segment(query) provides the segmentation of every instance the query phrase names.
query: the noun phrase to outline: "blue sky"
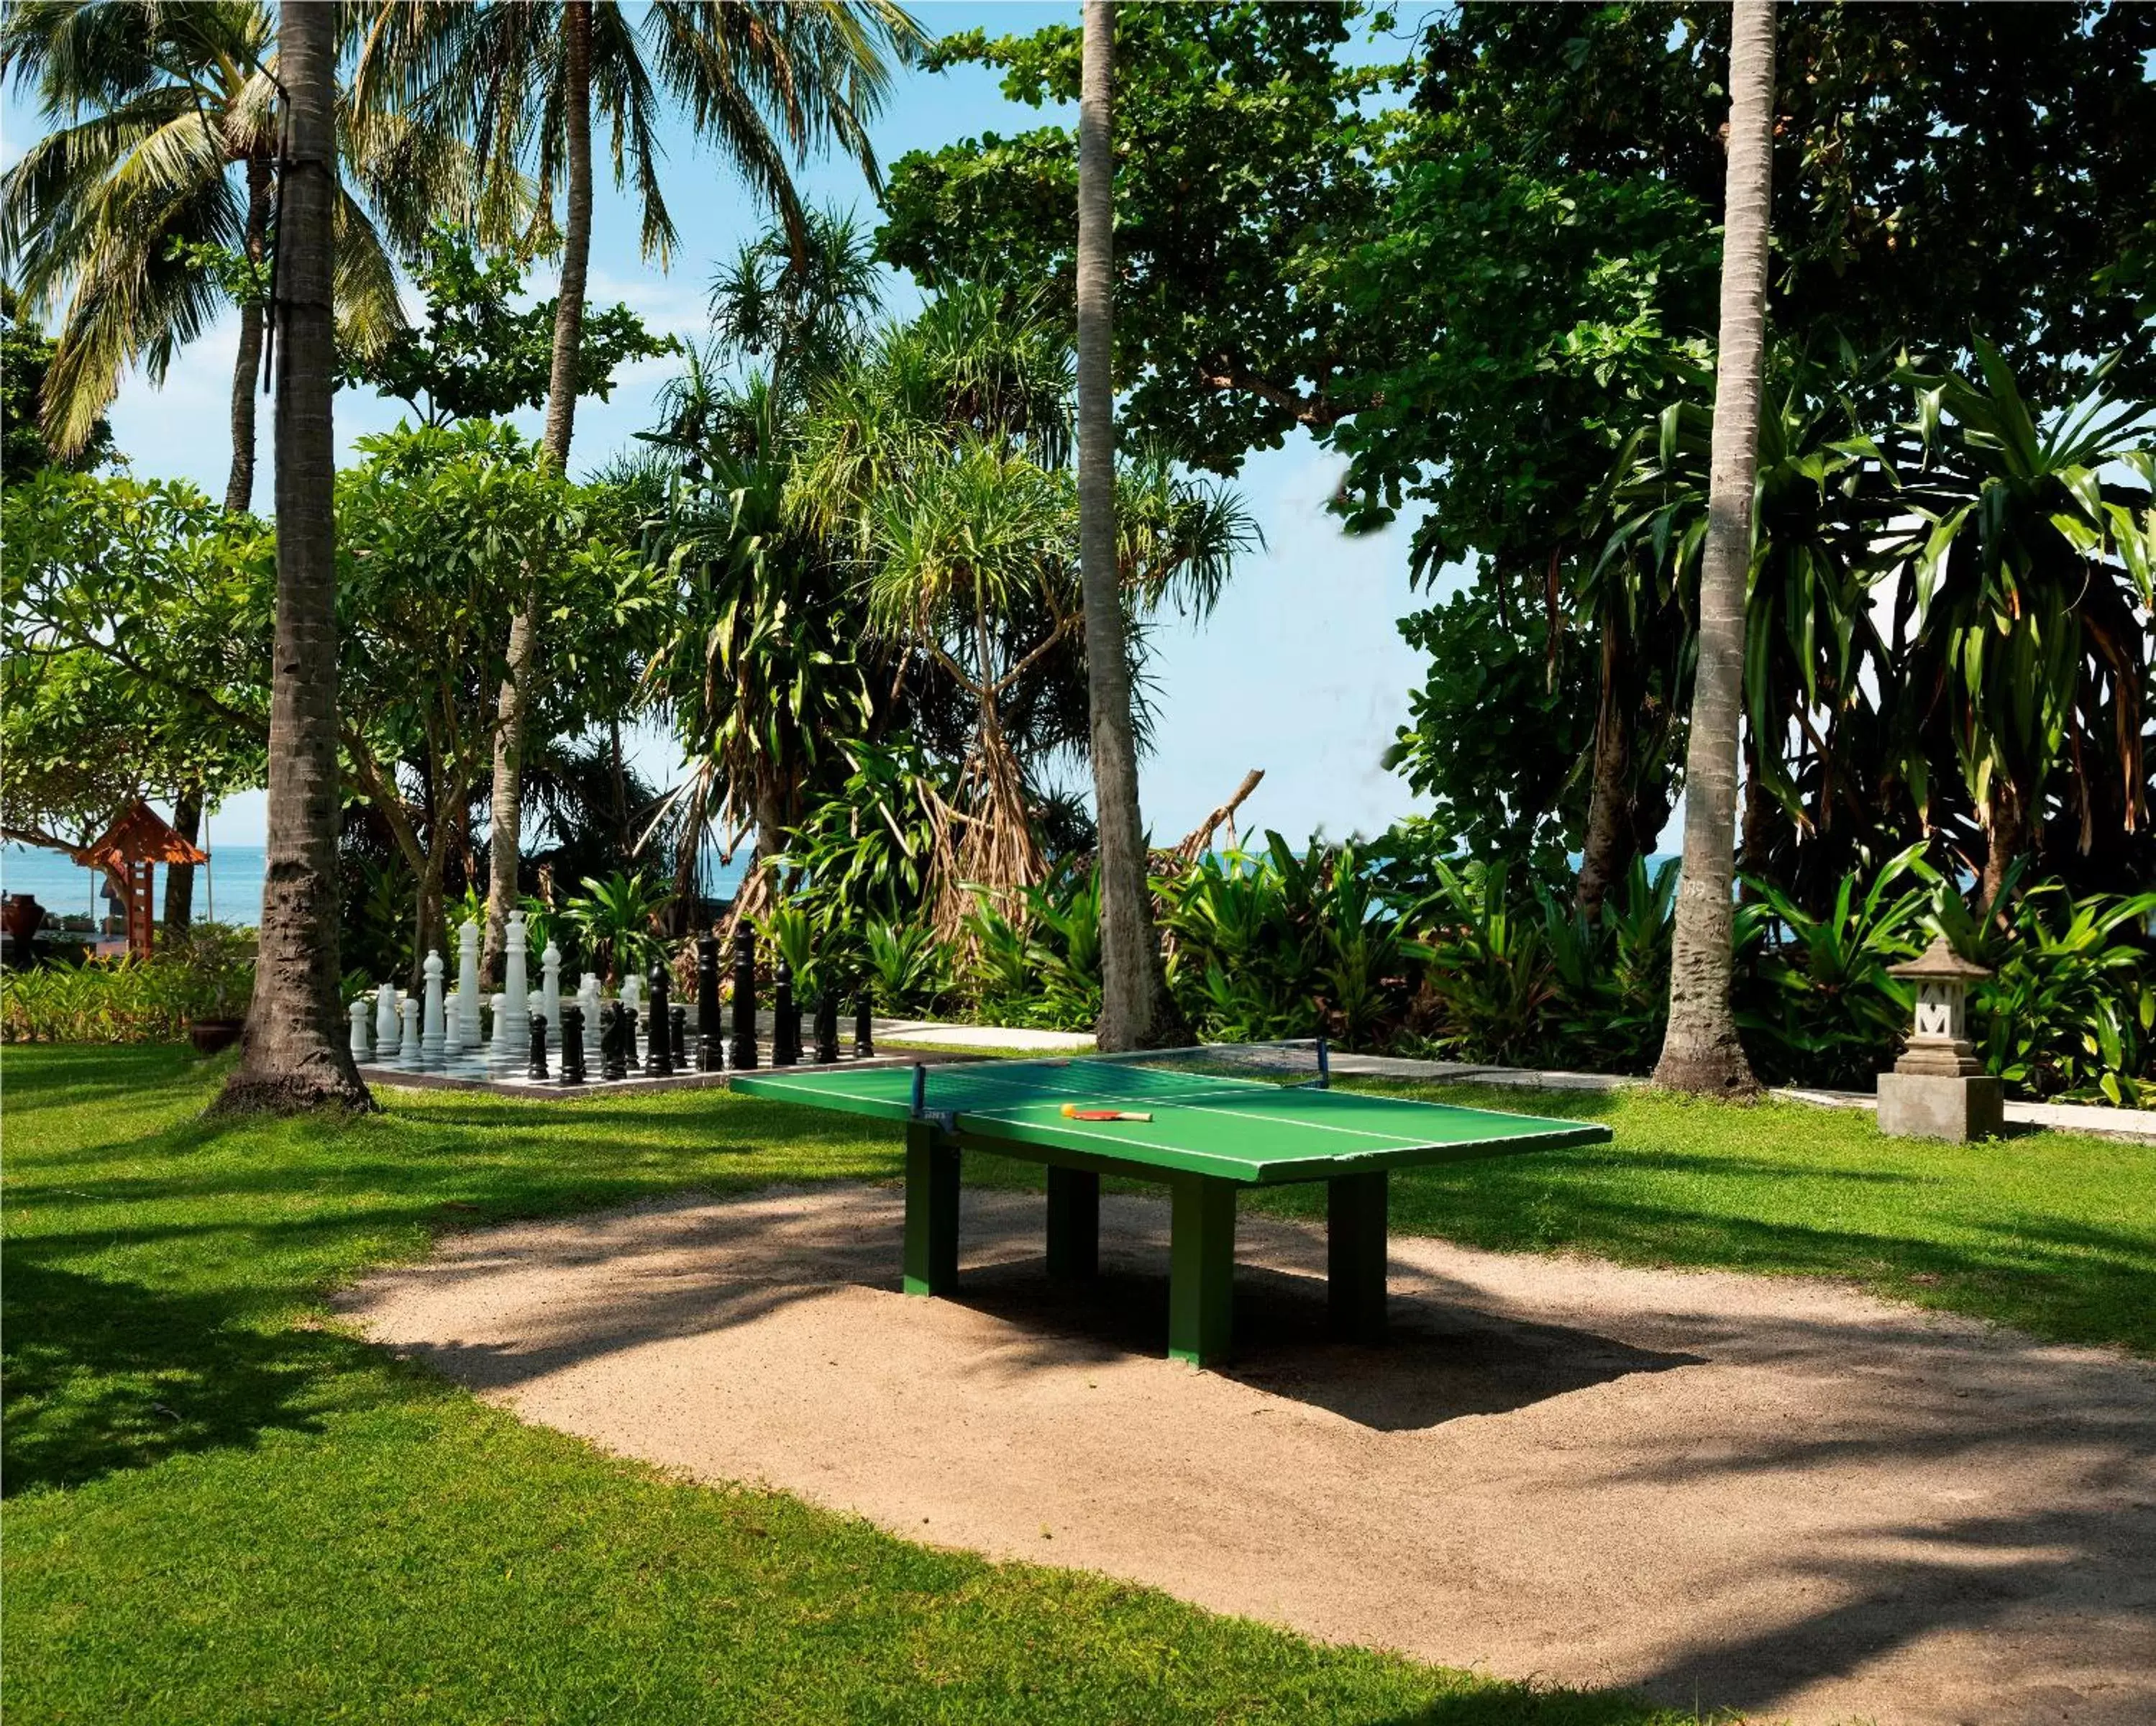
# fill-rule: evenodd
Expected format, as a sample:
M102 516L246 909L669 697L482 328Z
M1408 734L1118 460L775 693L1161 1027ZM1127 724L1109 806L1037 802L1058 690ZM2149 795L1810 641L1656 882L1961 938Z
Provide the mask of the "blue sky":
M1376 830L1414 806L1404 784L1379 765L1423 669L1395 632L1395 620L1419 602L1408 589L1406 532L1346 540L1322 510L1341 465L1301 436L1281 449L1253 456L1237 482L1268 543L1243 562L1219 608L1202 625L1170 621L1157 630L1152 672L1158 706L1154 753L1142 766L1142 807L1158 840L1173 842L1229 794L1249 768L1267 774L1244 816L1295 837ZM640 258L631 207L602 179L589 289L595 303L627 302L656 329L701 335L711 266L766 222L723 162L679 131L669 136L665 193L684 241L668 274ZM110 414L118 441L141 475L185 477L221 496L229 452L225 428L236 331L230 321L183 353L160 391L137 377L126 382ZM904 73L873 137L881 162L991 130L1010 133L1045 123L1044 114L1005 100L993 74L967 67L943 74ZM673 367L664 360L624 368L608 401L579 404L572 466L597 465L653 422L652 398ZM916 16L939 34L980 26L998 34L1077 17L1075 7L1006 3L917 5ZM357 437L393 425L406 410L365 392L343 391L336 399L336 428L344 459ZM873 213L873 201L855 166L824 162L800 176L805 196ZM260 843L263 799L255 793L231 800L213 821L213 841ZM670 783L679 756L663 736L640 739L639 758L655 782ZM256 503L266 506L272 487L266 413ZM909 280L895 276L890 302L901 311L919 299ZM10 105L5 131L20 139L27 116ZM532 285L551 293L545 271L534 271ZM538 414L519 419L536 436Z

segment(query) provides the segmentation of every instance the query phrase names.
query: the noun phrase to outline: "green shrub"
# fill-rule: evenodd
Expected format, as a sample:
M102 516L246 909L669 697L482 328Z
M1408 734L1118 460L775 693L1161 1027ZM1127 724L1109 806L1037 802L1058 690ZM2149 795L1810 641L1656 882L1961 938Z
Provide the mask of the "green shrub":
M244 1019L253 986L254 932L207 922L160 944L148 959L91 960L77 968L54 967L0 973L0 1039L11 1042L136 1043L182 1040L192 1021Z

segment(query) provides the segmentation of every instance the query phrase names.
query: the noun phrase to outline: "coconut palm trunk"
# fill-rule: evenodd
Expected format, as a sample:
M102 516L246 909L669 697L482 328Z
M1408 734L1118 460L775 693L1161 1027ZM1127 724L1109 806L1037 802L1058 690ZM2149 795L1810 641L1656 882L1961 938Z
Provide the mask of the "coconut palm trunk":
M568 0L563 15L565 129L567 175L564 239L543 443L546 457L566 472L572 433L593 205L590 123L593 18L590 0ZM521 764L533 673L538 648L536 603L531 598L511 624L507 674L500 693L490 804L490 888L484 945L484 965L490 979L500 981L508 912L518 902L521 851Z
M1742 711L1746 593L1751 554L1769 231L1775 21L1772 0L1736 0L1732 19L1724 241L1716 393L1712 437L1708 527L1701 574L1698 655L1687 750L1684 851L1675 927L1669 1022L1654 1081L1668 1088L1724 1096L1749 1096L1758 1088L1739 1040L1730 998L1739 727Z
M1140 811L1127 641L1116 554L1111 347L1112 193L1111 110L1114 14L1113 0L1086 0L1083 11L1082 74L1079 131L1079 230L1076 257L1078 485L1081 524L1081 568L1088 669L1091 742L1099 838L1103 1004L1096 1037L1105 1050L1165 1045L1188 1040L1165 984L1150 903L1144 830Z
M367 1108L372 1102L352 1064L339 1001L338 778L331 395L334 375L332 208L337 184L333 116L336 15L328 6L292 5L280 13L280 69L287 94L290 147L280 192L280 271L272 315L279 337L275 417L277 573L273 691L270 721L266 865L256 975L240 1061L218 1098L218 1109L290 1112L325 1105Z

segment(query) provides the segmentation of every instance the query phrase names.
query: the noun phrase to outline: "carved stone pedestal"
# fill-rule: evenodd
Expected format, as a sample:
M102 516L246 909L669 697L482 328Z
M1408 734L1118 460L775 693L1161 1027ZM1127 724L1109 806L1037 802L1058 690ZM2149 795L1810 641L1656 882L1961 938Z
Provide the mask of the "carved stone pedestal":
M1913 1033L1893 1070L1879 1076L1877 1123L1884 1133L1958 1142L1998 1134L2003 1128L2003 1082L1984 1073L1966 1035L1966 992L1969 984L1990 974L1984 968L1959 958L1941 934L1919 959L1892 968L1892 973L1917 984Z
M1881 1075L1878 1082L1878 1123L1882 1133L1958 1142L1997 1135L2003 1128L2004 1086L2000 1079L1978 1072L1963 1076L1903 1072L1898 1069Z

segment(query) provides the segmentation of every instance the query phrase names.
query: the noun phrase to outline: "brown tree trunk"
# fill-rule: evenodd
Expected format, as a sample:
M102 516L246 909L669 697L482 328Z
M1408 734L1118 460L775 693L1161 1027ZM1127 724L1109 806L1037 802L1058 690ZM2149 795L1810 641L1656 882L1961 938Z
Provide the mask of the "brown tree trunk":
M352 1062L338 991L339 891L336 856L339 814L331 397L335 366L332 306L336 13L328 6L293 5L280 13L280 69L285 85L290 145L280 203L281 270L273 315L280 319L275 417L277 578L269 758L266 867L255 981L239 1061L215 1106L219 1111L295 1111L323 1105L372 1107Z
M2007 871L2029 841L2027 806L2013 781L2002 777L1995 782L1987 830L1989 847L1979 886L1977 908L1979 913L1996 917L2005 912L1999 901Z
M567 0L562 16L567 173L566 223L543 445L547 455L565 473L571 444L591 234L593 197L590 131L590 82L593 13L590 0ZM537 645L536 593L530 593L511 626L507 676L499 694L490 808L490 889L484 946L484 968L490 981L499 982L508 912L518 901L521 853L521 763Z
M1708 534L1703 556L1699 607L1699 647L1687 754L1684 855L1674 935L1670 1016L1654 1082L1668 1088L1724 1096L1748 1097L1758 1089L1739 1040L1731 1003L1733 860L1747 581L1751 552L1769 228L1775 20L1772 0L1735 0L1730 67L1731 105L1716 397L1712 439Z
M1610 886L1623 878L1634 856L1631 770L1637 705L1622 668L1621 645L1614 631L1604 624L1601 681L1594 742L1590 806L1576 892L1577 907L1589 920L1598 920Z
M163 918L167 935L182 934L191 928L195 865L175 864L167 867ZM198 841L204 799L202 783L199 777L182 787L174 799L172 827L191 845Z
M1140 809L1126 634L1116 546L1112 380L1112 178L1111 117L1114 8L1112 0L1085 0L1079 132L1079 228L1076 257L1078 485L1081 521L1081 567L1088 670L1091 757L1099 835L1103 1004L1096 1037L1102 1050L1172 1045L1190 1040L1165 984L1151 908L1145 835Z
M243 513L251 507L255 466L256 396L264 327L264 307L250 296L241 303L239 338L233 381L230 408L232 450L223 508L227 513ZM250 262L259 265L264 255L272 190L272 165L266 159L252 156L246 163L249 202L244 249Z
M1748 876L1763 876L1769 865L1774 838L1781 814L1781 806L1763 782L1761 753L1757 735L1748 721L1744 727L1743 758L1745 786L1738 865ZM1755 896L1754 890L1748 885L1741 890L1747 900Z

